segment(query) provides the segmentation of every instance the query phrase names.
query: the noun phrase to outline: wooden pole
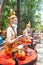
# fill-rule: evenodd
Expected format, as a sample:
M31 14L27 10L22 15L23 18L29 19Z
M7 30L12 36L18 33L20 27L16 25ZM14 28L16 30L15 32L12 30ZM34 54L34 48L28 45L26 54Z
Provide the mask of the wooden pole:
M20 0L17 0L17 13L18 21L18 25L17 34L19 35L20 23Z
M2 2L0 6L0 30L2 25L1 19L2 21L2 14L5 3L6 0L2 0Z

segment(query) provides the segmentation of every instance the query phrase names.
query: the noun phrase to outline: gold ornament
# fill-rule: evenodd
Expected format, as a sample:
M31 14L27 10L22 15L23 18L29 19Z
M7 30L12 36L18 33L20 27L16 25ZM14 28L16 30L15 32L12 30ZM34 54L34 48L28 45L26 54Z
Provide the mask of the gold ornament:
M11 17L13 15L15 15L15 11L12 9L11 8L10 13Z

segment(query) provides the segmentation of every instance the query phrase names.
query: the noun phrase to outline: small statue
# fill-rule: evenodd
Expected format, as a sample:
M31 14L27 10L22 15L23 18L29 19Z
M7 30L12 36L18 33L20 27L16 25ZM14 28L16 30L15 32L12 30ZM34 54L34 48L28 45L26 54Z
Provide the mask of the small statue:
M32 39L31 35L32 33L30 22L31 21L29 21L26 26L26 28L23 32L23 34L25 34L27 38Z
M31 24L30 26L30 21L29 21L26 26L26 28L23 32L24 34L29 35L30 33L30 28Z

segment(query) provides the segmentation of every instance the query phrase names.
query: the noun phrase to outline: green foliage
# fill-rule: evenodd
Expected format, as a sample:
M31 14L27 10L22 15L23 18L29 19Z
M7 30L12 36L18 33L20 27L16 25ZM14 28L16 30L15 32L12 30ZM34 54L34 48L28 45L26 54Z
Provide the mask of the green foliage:
M13 10L14 8L16 12L16 3L17 5L16 1L12 0L6 0L6 4L3 11L2 16L2 21L3 25L2 23L2 29L5 29L8 23L8 16L10 16L10 11L11 7Z
M37 27L35 25L36 23L34 19L36 17L34 16L36 11L41 9L40 8L39 6L41 2L41 0L20 0L20 22L21 20L20 25L21 29L25 29L26 24L30 21L31 23L31 27L35 27L33 28ZM2 20L3 24L2 29L5 29L7 25L8 21L8 16L10 16L10 12L9 14L11 8L13 8L15 11L16 13L17 9L17 0L6 0L6 4L4 10L3 9Z
M35 22L34 18L36 17L34 16L36 11L40 10L40 7L39 7L41 0L35 1L37 0L23 0L21 3L21 14L22 20L21 25L23 21L25 25L30 21L31 23L31 27L34 27L35 29L35 24L38 22ZM24 27L23 26L23 28L24 28Z

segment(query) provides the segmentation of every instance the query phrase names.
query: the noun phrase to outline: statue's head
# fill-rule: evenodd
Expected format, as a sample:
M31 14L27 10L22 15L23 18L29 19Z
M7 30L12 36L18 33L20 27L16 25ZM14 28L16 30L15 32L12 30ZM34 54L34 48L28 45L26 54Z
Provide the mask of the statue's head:
M15 14L14 10L12 8L10 11L10 17L8 17L9 22L11 26L13 26L16 33L18 32L16 32L17 30L17 26L18 22L17 17Z
M29 21L26 26L26 28L30 28L31 24L30 26L30 21Z
M13 9L11 9L10 12L10 17L8 17L10 23L13 24L17 24L18 23L17 16L16 17L15 13Z

